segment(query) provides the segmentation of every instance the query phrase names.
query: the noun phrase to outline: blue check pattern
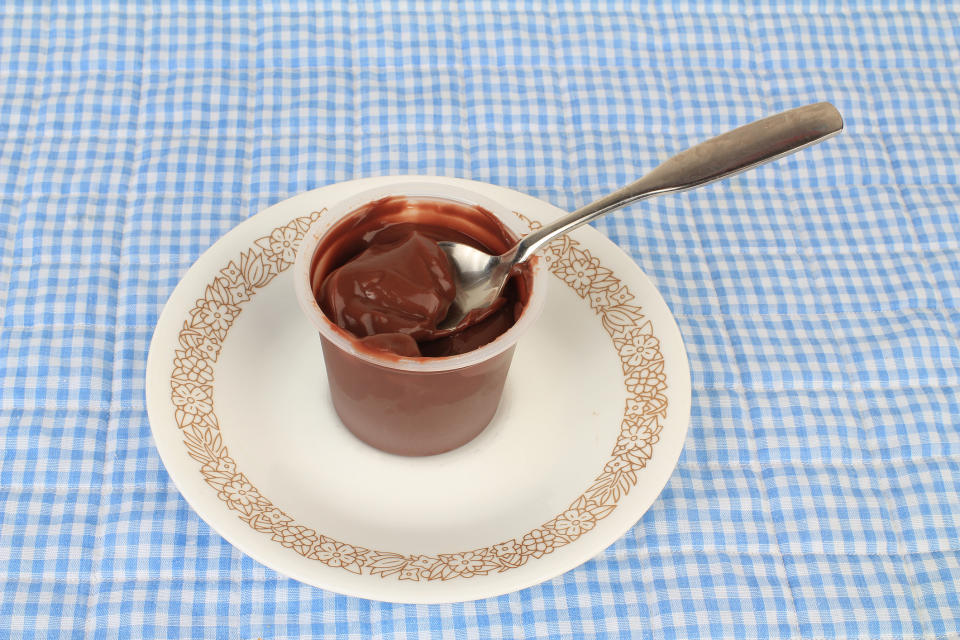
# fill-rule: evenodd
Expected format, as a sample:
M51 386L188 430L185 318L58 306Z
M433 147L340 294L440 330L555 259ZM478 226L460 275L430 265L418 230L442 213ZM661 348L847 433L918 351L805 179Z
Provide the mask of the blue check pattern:
M560 2L366 2L130 3L85 1L61 4L5 2L0 11L0 637L293 639L335 634L344 637L948 638L960 636L960 26L960 8L949 3L836 2ZM647 515L604 553L555 580L499 598L446 606L398 606L335 595L289 580L234 550L190 509L171 483L153 446L144 405L144 371L149 339L163 303L189 265L224 232L268 205L307 189L352 178L403 172L459 176L510 186L570 210L632 179L692 142L777 111L827 98L845 114L848 130L838 139L708 189L653 201L595 223L651 275L677 316L689 350L694 388L691 431L677 470Z

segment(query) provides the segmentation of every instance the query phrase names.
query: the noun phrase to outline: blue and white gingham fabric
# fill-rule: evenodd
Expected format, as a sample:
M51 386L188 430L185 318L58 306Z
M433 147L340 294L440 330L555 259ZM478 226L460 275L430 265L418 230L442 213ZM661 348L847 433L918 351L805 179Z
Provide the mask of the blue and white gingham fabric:
M544 637L960 638L960 7L949 3L711 2L510 3L250 2L88 2L0 4L0 637L299 639L323 635L488 638ZM202 522L175 490L151 442L142 388L148 342L162 304L188 266L225 231L266 206L301 191L350 178L395 173L456 175L510 186L570 209L630 180L689 143L785 108L826 98L845 114L848 130L835 140L709 189L651 201L596 223L651 275L677 316L689 349L694 389L691 431L677 470L647 515L604 554L547 583L494 599L447 606L398 606L335 595L289 580L242 555Z

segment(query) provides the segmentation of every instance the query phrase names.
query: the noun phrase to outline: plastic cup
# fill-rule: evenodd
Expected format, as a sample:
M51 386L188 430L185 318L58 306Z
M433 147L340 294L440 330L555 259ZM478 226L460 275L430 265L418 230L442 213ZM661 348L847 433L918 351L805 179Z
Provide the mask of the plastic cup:
M542 310L546 291L548 274L543 264L535 258L531 265L530 295L520 316L512 327L489 343L466 353L445 357L404 357L357 348L348 333L329 320L319 307L310 284L314 265L325 236L335 224L367 203L389 196L427 197L482 207L491 213L518 238L527 230L508 208L466 187L403 180L368 190L333 204L311 228L303 239L293 268L296 295L303 311L319 332L333 406L346 428L362 441L378 449L399 455L418 456L437 454L462 446L483 431L496 413L517 342L532 326ZM456 228L456 221L451 215L450 226Z

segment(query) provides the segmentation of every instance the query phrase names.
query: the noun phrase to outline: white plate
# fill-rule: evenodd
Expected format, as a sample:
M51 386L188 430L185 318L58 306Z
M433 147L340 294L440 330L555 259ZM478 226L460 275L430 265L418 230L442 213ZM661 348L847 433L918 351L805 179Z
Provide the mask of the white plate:
M301 194L271 207L233 229L198 259L173 292L157 323L147 363L147 405L154 438L168 472L193 509L232 544L269 567L305 583L346 594L392 602L431 603L470 600L511 592L563 574L601 552L635 524L661 491L678 460L689 424L690 382L687 358L678 327L660 294L633 261L603 235L587 226L551 246L546 256L555 275L541 319L519 343L500 409L489 427L473 442L449 453L425 458L396 457L370 448L347 433L330 406L319 339L295 301L284 240L298 239L330 202L399 177L344 182ZM562 214L558 208L525 195L488 184L431 177L436 182L468 186L509 206L533 226Z

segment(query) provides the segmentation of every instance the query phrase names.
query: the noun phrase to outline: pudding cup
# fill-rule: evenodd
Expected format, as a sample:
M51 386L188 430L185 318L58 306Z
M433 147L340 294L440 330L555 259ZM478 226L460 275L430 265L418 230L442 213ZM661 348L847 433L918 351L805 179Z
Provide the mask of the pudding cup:
M313 274L330 231L342 220L367 204L389 196L432 199L480 207L497 219L517 239L528 231L520 219L506 207L466 187L404 180L370 189L332 204L309 230L300 245L293 268L295 292L304 313L319 333L333 406L344 425L358 439L385 452L413 457L442 453L464 445L482 432L496 413L517 342L532 327L543 308L549 275L543 263L535 257L530 263L527 300L514 325L487 344L462 354L440 357L406 357L362 347L352 335L332 322L321 309L312 290ZM449 215L443 224L457 230L458 217Z

